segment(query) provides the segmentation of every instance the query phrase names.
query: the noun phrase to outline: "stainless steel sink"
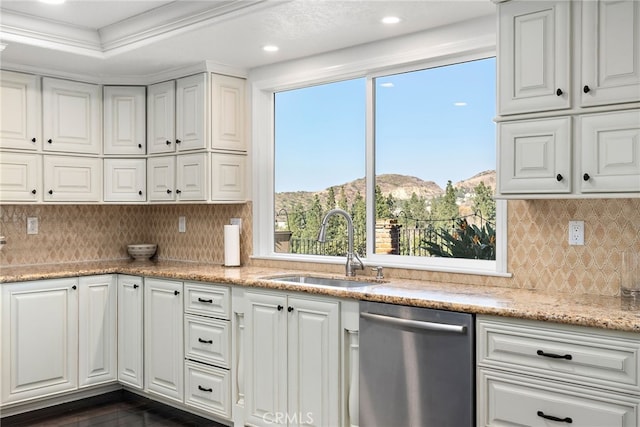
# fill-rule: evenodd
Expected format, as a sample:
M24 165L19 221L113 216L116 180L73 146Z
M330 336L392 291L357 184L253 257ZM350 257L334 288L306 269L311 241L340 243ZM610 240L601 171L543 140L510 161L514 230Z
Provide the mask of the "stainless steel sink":
M364 287L379 284L375 282L353 280L336 278L331 278L308 275L288 275L286 276L278 276L266 277L263 279L282 282L295 283L345 288L351 288Z

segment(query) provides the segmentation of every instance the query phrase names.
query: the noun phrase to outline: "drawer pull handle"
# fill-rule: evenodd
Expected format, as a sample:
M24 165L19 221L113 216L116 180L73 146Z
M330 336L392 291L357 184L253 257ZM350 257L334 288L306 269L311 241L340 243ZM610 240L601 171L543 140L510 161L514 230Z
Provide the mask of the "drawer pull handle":
M205 340L201 338L198 338L198 340L200 343L211 344L214 342L211 340Z
M213 303L213 300L212 299L208 299L198 298L198 302L205 303Z
M572 360L572 355L570 354L561 355L552 353L547 353L541 350L537 350L537 355L556 359L561 359Z
M537 411L537 415L542 418L549 420L560 422L564 422L570 424L572 423L572 418L569 417L561 418L550 415L545 414L541 411Z
M213 392L213 389L211 388L205 388L200 385L198 385L198 389L202 391L209 392Z

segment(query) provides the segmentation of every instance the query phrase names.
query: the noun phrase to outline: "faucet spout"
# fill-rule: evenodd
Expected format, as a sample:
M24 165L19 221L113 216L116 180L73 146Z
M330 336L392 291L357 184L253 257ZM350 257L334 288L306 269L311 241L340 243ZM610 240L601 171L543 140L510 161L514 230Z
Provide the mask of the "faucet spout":
M329 218L336 214L341 215L345 218L347 222L348 244L346 258L346 276L351 277L355 276L355 269L364 269L364 265L354 250L354 232L353 221L349 213L341 209L332 209L326 214L322 220L317 240L323 244L326 240L326 228Z

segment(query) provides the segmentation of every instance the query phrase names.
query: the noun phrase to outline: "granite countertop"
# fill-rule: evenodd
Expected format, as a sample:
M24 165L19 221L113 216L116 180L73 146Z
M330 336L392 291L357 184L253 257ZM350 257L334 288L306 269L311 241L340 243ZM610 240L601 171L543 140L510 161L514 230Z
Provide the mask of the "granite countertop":
M630 307L618 297L587 295L551 294L530 290L389 278L379 281L374 285L348 289L313 285L268 281L265 277L307 272L269 268L249 267L226 267L219 265L172 261L142 262L124 260L114 261L42 265L38 266L6 267L0 268L0 283L5 283L79 276L116 273L173 279L238 285L292 291L303 291L308 293L360 300L364 300L481 314L547 321L624 331L640 332L640 307ZM317 274L328 277L341 277L328 274Z

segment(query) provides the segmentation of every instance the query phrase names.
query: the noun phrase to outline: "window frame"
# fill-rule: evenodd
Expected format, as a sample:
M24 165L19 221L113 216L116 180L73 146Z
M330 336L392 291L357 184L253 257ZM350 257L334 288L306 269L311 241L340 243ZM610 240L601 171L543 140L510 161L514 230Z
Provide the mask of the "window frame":
M464 46L454 43L438 52L411 52L406 55L392 56L385 61L379 59L354 61L348 65L321 67L314 63L316 72L302 71L296 62L275 67L272 78L250 80L252 96L252 125L253 133L252 156L253 168L252 191L254 196L253 213L253 258L296 262L344 264L344 257L276 253L274 245L274 165L275 144L274 135L274 98L276 92L364 77L366 81L365 156L367 223L367 254L360 254L365 264L384 267L509 277L507 270L507 204L505 200L496 200L496 261L373 254L375 214L375 176L374 103L374 78L496 56L495 39L490 43L483 37L467 40ZM377 66L367 65L366 62L374 62Z

